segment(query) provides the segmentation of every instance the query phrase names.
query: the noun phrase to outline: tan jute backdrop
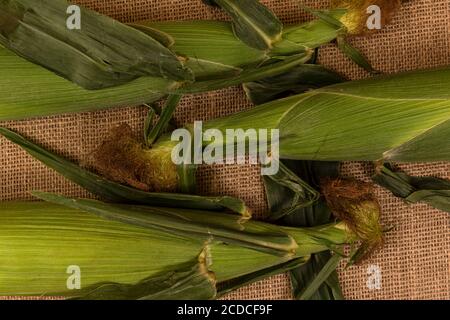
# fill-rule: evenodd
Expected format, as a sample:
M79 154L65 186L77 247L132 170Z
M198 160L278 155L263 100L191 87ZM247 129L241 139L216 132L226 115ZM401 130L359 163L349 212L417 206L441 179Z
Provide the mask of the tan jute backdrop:
M450 215L431 208L426 205L408 205L390 195L386 191L376 189L383 209L382 223L395 225L395 229L387 235L385 247L362 265L339 272L345 297L349 299L450 299ZM403 7L392 23L380 33L368 38L353 40L354 44L365 53L376 68L385 72L392 72L450 64L450 0L409 0ZM120 109L90 113L64 115L24 121L0 123L73 160L82 161L105 137L109 128L123 122L130 123L135 130L141 130L146 109L139 107L128 107ZM90 196L85 192L47 168L4 139L0 139L0 200L31 199L28 191L37 190L51 191L73 196ZM198 0L77 0L78 3L125 22L143 19L161 20L224 19L224 14L204 5ZM262 214L267 208L258 168L253 166L202 167L198 175L201 193L207 195L225 194L239 197L246 201L256 214ZM185 97L176 115L178 124L222 116L251 107L240 88L231 88L217 92ZM292 299L288 275L279 275L241 289L227 296L228 299ZM331 45L321 50L320 59L322 63L353 79L365 77L365 73L349 61ZM302 22L309 17L299 8L297 0L263 0L287 24ZM418 175L432 175L450 178L449 163L402 165L407 172ZM371 167L363 163L345 163L342 168L344 175L368 180L371 172ZM367 285L369 264L380 267L382 279L380 290L370 290ZM303 0L304 4L318 8L327 6L328 0Z

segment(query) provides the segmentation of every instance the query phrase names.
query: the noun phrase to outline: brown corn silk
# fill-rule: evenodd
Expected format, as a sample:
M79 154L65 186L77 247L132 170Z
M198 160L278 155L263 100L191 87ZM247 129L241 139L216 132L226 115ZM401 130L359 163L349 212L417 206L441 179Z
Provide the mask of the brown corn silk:
M349 299L450 299L450 274L449 270L450 238L449 233L450 215L421 204L408 206L377 186L375 190L381 205L383 225L395 225L395 229L386 235L384 248L362 264L344 271L340 268L340 278L345 297ZM366 54L376 69L386 72L395 72L450 64L450 0L414 0L406 2L388 27L368 38L356 38L351 41ZM82 161L106 138L109 130L123 122L129 123L137 134L141 134L147 109L140 107L50 117L32 120L0 123L71 159ZM90 196L85 192L27 155L21 150L1 137L0 142L0 194L1 200L31 199L30 190L52 191L71 196ZM148 19L155 20L224 19L225 15L217 10L203 5L200 0L78 0L76 2L125 22ZM247 165L202 167L198 174L200 193L207 195L225 194L239 197L246 201L255 214L261 214L267 209L259 167ZM252 106L245 100L243 91L237 88L184 97L175 117L179 125L197 120L205 120L227 115ZM241 289L226 296L227 299L292 299L288 275L279 275ZM320 62L353 79L360 79L368 75L348 60L331 45L321 49ZM287 24L306 20L310 17L301 10L296 1L264 0L266 4ZM402 170L414 175L433 175L450 179L450 163L437 163L401 165ZM367 181L372 173L371 166L361 163L344 163L343 175ZM380 290L370 290L367 286L369 265L377 265L382 273L382 286ZM301 0L303 4L317 8L325 8L330 1Z

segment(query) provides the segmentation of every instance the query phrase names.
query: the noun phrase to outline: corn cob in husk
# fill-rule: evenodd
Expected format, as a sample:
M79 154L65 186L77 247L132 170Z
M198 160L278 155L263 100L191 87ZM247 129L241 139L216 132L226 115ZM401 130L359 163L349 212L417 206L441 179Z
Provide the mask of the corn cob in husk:
M284 159L344 161L349 160L374 161L381 160L407 162L434 161L445 161L450 159L450 145L445 138L450 128L450 67L429 70L422 70L391 75L376 76L370 79L337 84L265 104L250 110L204 123L203 130L213 128L218 129L225 133L225 129L240 128L245 130L250 128L280 129L280 158ZM217 141L217 144L226 144L226 141Z
M58 295L94 299L106 298L151 299L166 298L170 299L213 298L220 294L219 285L231 283L235 286L243 276L262 278L265 272L272 272L274 268L294 262L296 266L307 260L310 254L353 243L360 239L343 223L335 223L313 228L296 228L282 227L254 221L242 223L238 216L205 211L106 204L98 201L66 198L52 194L36 193L39 198L55 203L39 202L8 202L0 204L1 237L0 295ZM69 276L66 271L69 266L79 267L80 289L68 290L67 285Z
M334 40L347 32L344 24L331 24L321 18L304 24L283 27L276 17L256 0L242 2L229 0L217 1L233 18L233 22L207 21L193 21L154 23L146 21L125 25L106 17L85 9L81 9L82 23L80 30L67 30L66 25L68 3L64 0L45 0L38 3L30 0L5 0L0 3L0 69L5 71L0 79L0 120L25 118L43 115L94 110L110 107L151 103L170 93L195 93L218 89L281 74L309 60L312 56L315 48ZM343 15L341 10L327 12L327 16L336 19ZM239 19L242 15L248 19Z

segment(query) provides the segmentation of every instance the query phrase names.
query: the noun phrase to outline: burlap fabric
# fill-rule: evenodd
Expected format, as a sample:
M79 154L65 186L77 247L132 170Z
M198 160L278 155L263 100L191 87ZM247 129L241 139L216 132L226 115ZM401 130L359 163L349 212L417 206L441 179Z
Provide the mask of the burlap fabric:
M363 265L340 271L340 278L345 296L349 299L450 299L449 257L450 253L450 215L423 205L407 205L378 188L377 192L383 209L382 223L396 225L395 230L387 234L385 247ZM450 64L450 0L414 0L406 3L391 25L372 37L354 40L354 44L363 50L377 69L388 72L446 65ZM142 107L132 107L107 111L59 116L33 120L2 123L0 125L11 128L73 160L82 161L107 134L108 129L122 122L127 122L136 130L141 130L145 111ZM0 200L31 199L28 192L35 189L57 192L74 196L89 196L87 193L42 165L4 139L0 139ZM142 19L165 20L210 19L223 19L224 15L217 10L205 6L198 0L77 0L83 5L126 22ZM199 173L200 191L204 194L225 194L239 197L246 201L256 214L260 214L266 210L266 202L258 168L250 166L202 167ZM252 106L246 101L242 89L233 88L211 93L185 97L176 115L178 124L226 115ZM287 299L292 298L288 276L280 275L254 284L228 295L228 299ZM365 73L349 61L331 45L321 50L320 59L322 63L353 79L364 77ZM265 2L286 23L297 23L307 18L294 0L270 0ZM411 174L450 177L448 163L403 165L404 169ZM342 166L345 175L368 180L371 172L370 166L359 163L347 163ZM367 285L369 265L376 265L381 269L382 289L370 290ZM323 0L303 2L312 7L325 7L329 1Z

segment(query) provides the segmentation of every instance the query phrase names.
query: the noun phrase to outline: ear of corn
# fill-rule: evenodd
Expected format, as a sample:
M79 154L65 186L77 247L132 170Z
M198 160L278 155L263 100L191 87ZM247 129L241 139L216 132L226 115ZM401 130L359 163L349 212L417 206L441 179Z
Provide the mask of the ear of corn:
M113 280L116 282L132 284L149 276L159 274L161 270L174 271L178 265L194 260L199 253L203 244L199 241L174 235L170 236L158 231L147 232L141 228L104 220L80 211L40 202L31 202L27 203L0 203L0 217L2 231L0 235L2 263L0 267L0 291L2 295L33 295L50 294L67 291L66 281L69 276L66 272L69 266L78 265L82 272L82 287Z
M180 89L180 83L156 77L142 77L120 86L98 90L86 90L35 64L26 61L0 46L0 68L6 72L0 79L0 120L8 120L28 118L45 115L97 110L107 108L131 105L136 105L154 102L171 93L178 94L203 92L240 84L244 82L251 81L282 73L306 61L309 57L305 55L295 56L283 61L255 69L251 69L236 76L219 80L200 81ZM18 96L17 92L22 92Z
M251 128L280 129L280 158L289 159L332 161L357 160L375 161L380 159L410 162L419 161L437 161L450 159L450 149L445 138L450 129L450 92L447 88L450 84L450 70L446 68L423 71L409 72L388 76L380 76L370 79L339 84L262 105L257 108L203 124L203 130L213 128L221 130L225 138L225 129L240 128L245 130ZM216 145L223 145L227 142L219 139Z
M71 162L55 154L50 152L19 135L5 128L0 128L0 134L20 146L31 155L70 180L103 199L108 201L124 203L137 203L158 206L166 206L197 209L214 210L219 210L228 209L241 214L244 219L250 218L251 213L242 200L236 198L224 196L220 197L205 197L185 194L167 193L155 193L142 191L113 182L78 166Z
M38 5L30 0L15 0L1 3L5 9L4 15L8 21L23 21L20 26L12 22L12 30L8 24L3 25L5 35L2 43L36 63L45 66L57 74L26 61L0 46L0 68L7 71L0 79L0 120L9 120L61 113L86 111L112 107L150 103L160 99L167 94L195 93L219 89L281 74L309 60L315 48L331 41L341 35L345 28L331 25L324 20L317 20L304 24L286 27L280 36L280 27L275 17L256 0L248 1L251 7L259 8L255 16L251 16L250 11L238 1L220 0L224 6L237 6L238 10L230 9L234 18L234 23L207 21L152 23L147 21L137 22L127 26L114 21L114 27L106 28L112 20L89 11L83 12L87 25L85 30L67 30L63 27L52 30L50 25L60 25L59 21L67 17L65 13L58 15L59 9L67 5L66 0L48 1ZM111 42L97 44L116 49L91 58L81 53L90 45L83 32L97 25L110 32L105 40ZM51 54L43 54L24 40L29 35L22 32L29 24L46 30L45 52L55 52L61 55L60 60ZM37 6L36 10L26 10L20 16L12 9L15 3L23 3L25 7L31 9ZM57 75L62 75L87 88L97 88L118 85L113 88L94 90L82 89ZM244 28L253 38L242 41ZM262 39L270 49L258 49ZM154 73L152 67L161 64L162 69ZM81 61L84 68L70 68ZM77 49L81 52L72 59L66 60L76 53ZM136 46L139 50L127 50L129 46ZM14 43L20 43L21 47L14 47ZM343 15L339 10L334 15ZM106 68L103 60L109 61ZM20 96L14 93L20 91Z
M106 204L91 200L77 200L49 194L37 193L39 197L66 205L72 208L41 202L17 203L1 203L0 208L0 244L0 255L3 262L0 268L0 295L51 295L56 294L71 297L109 297L136 298L136 292L143 298L183 298L214 297L214 288L211 284L231 282L226 289L251 280L252 275L256 279L263 277L265 270L269 274L302 263L311 253L326 250L331 244L339 245L357 240L351 232L340 223L308 229L285 228L252 221L241 225L234 216L208 212ZM82 291L66 289L69 274L66 273L69 266L79 266ZM188 281L201 292L194 293L188 286L182 284ZM76 207L93 214L83 213Z

